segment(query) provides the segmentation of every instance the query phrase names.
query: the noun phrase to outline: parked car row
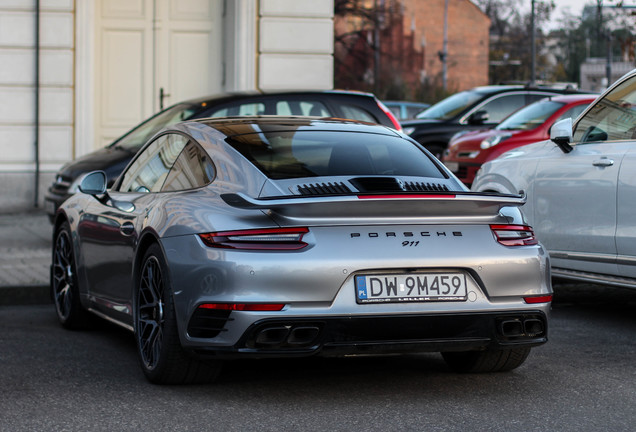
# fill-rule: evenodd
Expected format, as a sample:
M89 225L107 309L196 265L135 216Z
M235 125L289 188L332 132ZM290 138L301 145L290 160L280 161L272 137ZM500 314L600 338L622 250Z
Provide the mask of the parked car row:
M575 91L568 89L539 88L520 86L493 85L480 87L457 93L433 105L417 115L417 119L401 123L405 132L423 145L437 157L441 159L448 146L450 139L458 132L489 128L493 128L506 117L515 111L529 104L549 96L555 96L559 94L573 93Z
M550 254L554 275L579 280L636 288L636 189L636 70L621 78L593 103L572 123L571 119L562 120L551 126L550 139L514 149L483 165L472 184L472 190L482 192L515 193L522 191L528 197L523 212Z
M598 95L566 95L546 98L526 106L515 112L506 118L493 129L461 132L451 138L448 149L443 157L444 164L463 182L470 187L477 171L483 163L496 158L502 154L512 149L549 138L549 131L554 123L565 118L576 118Z
M636 225L632 217L636 190L636 70L621 79L594 102L591 95L557 96L557 92L515 87L485 87L457 94L425 110L422 116L442 135L446 120L463 128L442 164L441 148L426 149L436 135L413 123L402 133L399 122L373 95L343 92L249 96L222 101L210 99L180 103L158 114L119 139L108 150L127 153L124 158L99 161L102 152L66 166L58 181L71 189L53 203L54 238L51 290L59 320L67 329L86 326L90 312L134 332L141 370L154 383L210 382L217 377L223 360L247 357L285 357L440 351L450 369L459 372L511 371L524 363L532 347L547 343L552 275L636 288ZM525 106L531 99L543 99L517 112L493 131L469 132L503 111L506 100ZM482 165L469 190L454 174L467 157ZM524 145L550 131L550 140Z

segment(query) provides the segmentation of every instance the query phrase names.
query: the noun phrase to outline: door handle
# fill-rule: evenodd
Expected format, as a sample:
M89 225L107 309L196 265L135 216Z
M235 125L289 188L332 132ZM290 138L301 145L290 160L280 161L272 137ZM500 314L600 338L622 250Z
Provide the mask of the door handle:
M120 231L123 235L128 236L132 235L134 232L134 225L130 222L124 222L120 227Z
M608 167L613 165L615 160L606 158L602 158L597 160L596 159L593 163L593 166L602 167Z

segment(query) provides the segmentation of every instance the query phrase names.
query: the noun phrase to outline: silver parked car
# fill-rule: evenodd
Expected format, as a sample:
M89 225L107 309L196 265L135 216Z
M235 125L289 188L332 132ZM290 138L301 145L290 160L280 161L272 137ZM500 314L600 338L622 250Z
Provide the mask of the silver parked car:
M636 194L636 69L623 77L595 101L573 123L571 119L562 120L552 127L551 139L513 150L482 166L472 186L473 191L490 191L502 193L525 191L529 200L523 211L535 229L538 237L550 253L553 275L573 279L636 288Z
M525 203L519 195L471 194L448 170L419 144L394 129L372 124L311 118L252 117L196 120L177 124L161 131L134 158L109 191L103 171L90 172L80 183L80 192L65 202L56 213L51 287L58 316L65 328L81 328L90 312L134 331L141 367L150 382L179 383L214 380L224 359L240 357L271 357L440 351L452 370L470 372L506 371L522 365L532 347L546 342L551 293L548 257L517 208Z

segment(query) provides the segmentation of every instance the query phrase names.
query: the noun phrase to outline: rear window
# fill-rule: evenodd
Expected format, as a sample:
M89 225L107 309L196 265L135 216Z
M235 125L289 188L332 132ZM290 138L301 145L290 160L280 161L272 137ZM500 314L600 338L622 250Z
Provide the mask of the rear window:
M379 175L388 176L416 176L438 178L444 178L444 175L428 156L414 144L400 137L369 133L317 131L298 131L294 132L265 132L258 134L247 134L228 138L227 142L272 180L324 176Z

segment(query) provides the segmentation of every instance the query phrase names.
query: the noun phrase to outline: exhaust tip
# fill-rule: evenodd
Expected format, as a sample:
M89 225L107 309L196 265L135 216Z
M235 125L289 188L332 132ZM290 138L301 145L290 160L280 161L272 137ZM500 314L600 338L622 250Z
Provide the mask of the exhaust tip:
M518 319L511 319L509 320L504 320L500 322L500 331L503 336L510 337L518 337L524 335L524 327L522 321Z
M542 321L538 319L525 319L523 325L524 323L524 332L527 336L531 337L535 337L543 334L545 330L544 325Z
M306 346L310 345L314 342L318 335L320 331L318 327L312 326L307 326L303 327L297 327L293 328L289 335L287 339L287 344L295 346Z
M283 326L279 327L271 327L264 329L257 334L255 341L256 345L265 346L275 346L280 345L284 343L290 331L289 328L290 327Z

